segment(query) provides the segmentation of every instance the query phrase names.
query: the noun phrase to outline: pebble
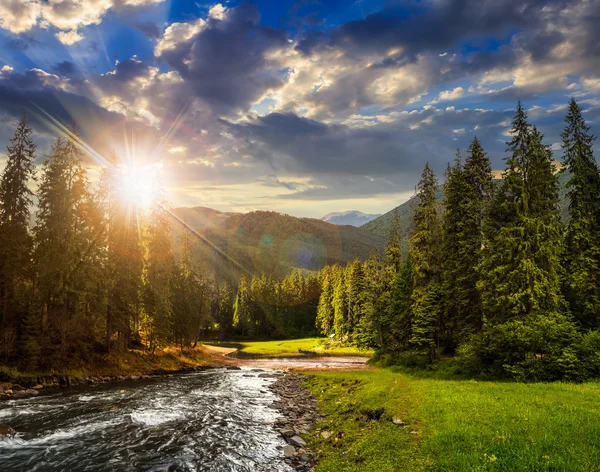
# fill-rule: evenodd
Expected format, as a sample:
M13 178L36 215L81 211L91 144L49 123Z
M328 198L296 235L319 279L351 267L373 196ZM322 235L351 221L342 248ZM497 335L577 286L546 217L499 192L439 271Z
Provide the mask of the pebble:
M271 407L279 412L282 416L276 421L275 426L288 444L284 448L285 461L298 471L305 472L313 472L316 464L316 454L307 447L307 442L300 436L309 432L317 421L324 419L324 416L319 413L316 406L316 400L311 392L301 387L305 379L303 375L292 372L286 372L282 374L260 374L259 377L277 377L276 381L269 386L270 390L277 395L278 399L274 401Z

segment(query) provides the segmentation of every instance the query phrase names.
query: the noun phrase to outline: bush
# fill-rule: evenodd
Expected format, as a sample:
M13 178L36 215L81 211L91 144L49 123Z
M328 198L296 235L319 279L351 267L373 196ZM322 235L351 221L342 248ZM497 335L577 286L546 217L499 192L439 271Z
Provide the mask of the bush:
M459 363L465 371L475 372L522 381L552 381L556 380L581 381L592 376L599 376L599 359L600 335L593 333L583 336L569 317L556 313L544 315L532 315L522 320L512 320L485 330L481 335L473 337L469 342L459 348Z

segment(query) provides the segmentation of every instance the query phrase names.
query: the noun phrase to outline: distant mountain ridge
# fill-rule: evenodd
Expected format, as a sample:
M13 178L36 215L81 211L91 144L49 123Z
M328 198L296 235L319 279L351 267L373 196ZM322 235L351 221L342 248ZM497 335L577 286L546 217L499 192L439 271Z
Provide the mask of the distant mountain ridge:
M382 214L368 214L355 210L349 210L347 211L329 213L321 218L321 220L338 225L349 225L359 227L373 220Z

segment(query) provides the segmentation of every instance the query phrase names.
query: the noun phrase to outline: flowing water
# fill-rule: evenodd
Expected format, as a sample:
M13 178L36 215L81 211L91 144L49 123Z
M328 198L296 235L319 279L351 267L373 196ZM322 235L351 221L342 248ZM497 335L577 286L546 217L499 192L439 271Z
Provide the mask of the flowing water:
M54 394L0 403L0 423L8 424L19 433L13 438L0 438L0 471L7 471L283 471L293 470L282 460L284 441L271 425L279 414L269 406L276 397L267 389L273 378L263 378L249 366L237 371L218 369L168 377L126 382L83 389L74 389Z

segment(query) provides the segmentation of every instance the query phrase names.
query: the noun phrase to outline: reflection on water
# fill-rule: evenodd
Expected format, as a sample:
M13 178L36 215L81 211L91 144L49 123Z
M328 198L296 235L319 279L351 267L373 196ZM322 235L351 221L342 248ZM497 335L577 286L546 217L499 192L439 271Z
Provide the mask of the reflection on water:
M241 371L213 370L165 378L115 384L28 399L8 401L0 404L0 423L10 424L18 433L16 438L0 438L0 471L286 471L293 470L283 462L283 439L270 425L278 415L269 406L275 397L266 387L274 380L259 377L259 373L244 367Z

